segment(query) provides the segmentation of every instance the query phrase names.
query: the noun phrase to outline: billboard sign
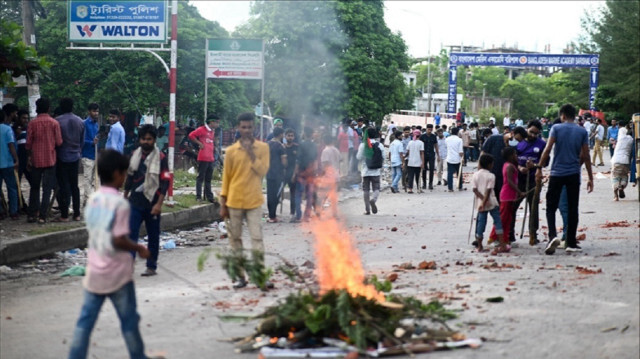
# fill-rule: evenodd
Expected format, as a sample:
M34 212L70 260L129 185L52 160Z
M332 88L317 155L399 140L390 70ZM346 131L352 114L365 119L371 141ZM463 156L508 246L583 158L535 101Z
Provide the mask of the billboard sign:
M141 0L97 1L84 1L68 0L68 42L83 42L106 43L112 42L133 43L163 43L167 42L168 1L164 0L149 1Z
M595 54L547 54L525 53L450 53L450 62L455 65L476 66L503 66L526 67L597 67L599 64L599 55Z
M237 39L208 39L206 53L206 78L221 79L238 79L261 80L263 77L263 44L262 40Z

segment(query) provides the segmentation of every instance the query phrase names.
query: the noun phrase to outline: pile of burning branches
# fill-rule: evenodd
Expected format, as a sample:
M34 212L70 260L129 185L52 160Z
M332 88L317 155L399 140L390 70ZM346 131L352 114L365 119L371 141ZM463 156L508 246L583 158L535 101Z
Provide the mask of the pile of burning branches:
M256 318L262 319L253 334L236 342L236 350L240 352L254 351L264 347L291 349L314 348L320 352L326 347L336 347L343 351L375 356L418 353L460 346L476 346L481 344L478 340L467 340L463 334L450 329L445 322L456 317L455 313L446 309L437 300L426 304L412 297L405 297L389 294L384 302L362 296L353 296L345 290L331 290L322 295L297 293L290 295L281 303L268 309Z

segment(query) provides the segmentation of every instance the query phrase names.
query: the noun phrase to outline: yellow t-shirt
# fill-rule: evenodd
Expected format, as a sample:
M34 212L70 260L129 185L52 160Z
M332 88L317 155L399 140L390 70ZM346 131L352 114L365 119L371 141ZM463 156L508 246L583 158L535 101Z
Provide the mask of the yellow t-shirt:
M256 140L252 146L256 158L253 163L238 141L227 148L224 164L222 183L222 191L221 196L226 197L226 205L231 208L242 209L253 209L259 207L263 204L264 200L262 192L262 179L266 174L269 168L270 159L269 156L269 148L267 144Z

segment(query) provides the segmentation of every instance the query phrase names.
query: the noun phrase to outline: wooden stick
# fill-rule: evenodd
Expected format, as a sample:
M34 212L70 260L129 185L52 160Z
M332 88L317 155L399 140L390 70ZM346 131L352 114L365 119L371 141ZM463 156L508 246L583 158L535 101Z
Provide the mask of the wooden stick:
M529 203L527 199L528 195L528 194L524 197L525 205L525 210L520 237L521 240L523 237L525 226L526 221L527 217L527 211L529 207ZM530 176L527 172L526 183L526 187L525 187L528 192L529 188Z
M18 174L17 169L14 169L14 173L16 181L17 190L18 196L19 209L21 209L23 207L23 203L21 189L19 178Z

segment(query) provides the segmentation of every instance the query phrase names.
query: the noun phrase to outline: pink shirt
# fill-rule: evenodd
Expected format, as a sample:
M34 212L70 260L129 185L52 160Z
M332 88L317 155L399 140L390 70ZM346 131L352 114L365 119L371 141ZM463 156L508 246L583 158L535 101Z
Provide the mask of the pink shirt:
M113 293L132 280L134 268L134 260L130 252L117 249L113 247L113 238L130 234L129 225L130 207L128 201L123 198L115 188L103 186L92 195L87 202L85 213L86 226L89 233L87 267L86 273L83 283L87 291L98 294L106 294Z
M507 162L508 163L504 163L502 171L503 179L503 185L500 192L500 201L512 201L516 200L517 196L517 191L510 187L507 180L508 175L507 174L507 169L509 166L513 167L512 180L517 186L518 182L518 171L516 167L511 163Z

